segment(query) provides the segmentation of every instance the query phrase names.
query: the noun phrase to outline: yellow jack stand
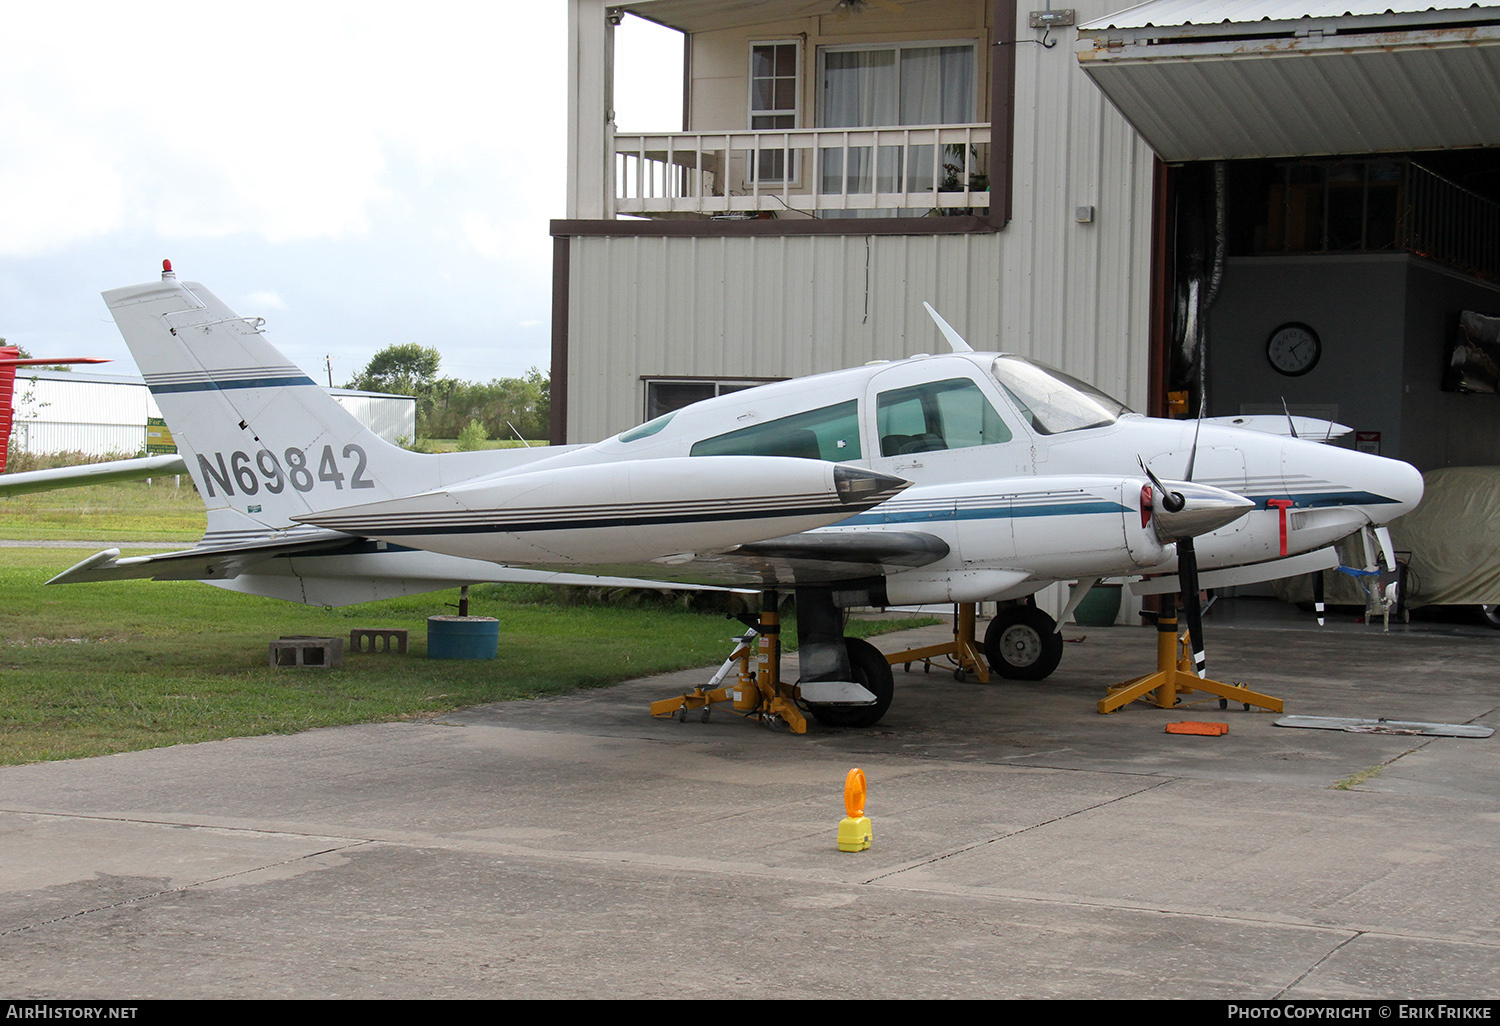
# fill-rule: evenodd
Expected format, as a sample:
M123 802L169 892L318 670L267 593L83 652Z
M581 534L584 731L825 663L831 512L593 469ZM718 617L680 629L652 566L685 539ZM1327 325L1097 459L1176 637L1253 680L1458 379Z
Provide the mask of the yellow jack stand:
M793 686L781 682L779 674L781 658L779 613L773 600L769 599L763 604L757 631L738 639L738 645L712 680L684 695L655 702L650 707L652 716L675 716L684 723L690 710L701 709L705 723L714 704L731 703L735 712L760 721L775 730L784 722L794 734L805 734L807 727L806 718L796 704ZM734 685L715 687L732 668L737 666L737 679Z
M1191 647L1185 635L1179 636L1175 607L1165 604L1158 618L1157 671L1110 687L1108 696L1096 704L1099 714L1108 714L1135 700L1144 698L1154 691L1154 697L1146 699L1161 708L1171 708L1178 704L1179 697L1200 690L1219 696L1220 708L1226 708L1229 701L1241 702L1247 710L1252 705L1274 712L1283 712L1283 700L1254 692L1245 687L1198 677L1194 669Z
M980 683L989 683L989 666L975 637L976 603L958 603L956 607L954 626L954 640L947 643L889 654L885 657L890 665L905 664L908 669L911 662L922 661L930 668L932 659L946 656L956 665L955 678L962 680L965 673L972 673Z

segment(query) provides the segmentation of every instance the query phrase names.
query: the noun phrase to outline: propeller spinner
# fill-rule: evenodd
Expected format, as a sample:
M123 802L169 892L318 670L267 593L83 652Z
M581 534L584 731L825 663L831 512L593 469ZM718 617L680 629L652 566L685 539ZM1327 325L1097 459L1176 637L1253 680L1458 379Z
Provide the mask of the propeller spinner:
M1165 483L1138 457L1141 467L1152 482L1155 491L1150 497L1154 529L1161 541L1176 541L1180 588L1184 617L1188 626L1196 673L1201 678L1206 677L1206 661L1196 552L1193 538L1225 526L1250 512L1257 505L1250 499L1213 486L1192 483L1190 479L1194 460L1190 457L1187 469L1188 481ZM1143 496L1143 513L1148 496ZM1193 456L1197 455L1195 438Z

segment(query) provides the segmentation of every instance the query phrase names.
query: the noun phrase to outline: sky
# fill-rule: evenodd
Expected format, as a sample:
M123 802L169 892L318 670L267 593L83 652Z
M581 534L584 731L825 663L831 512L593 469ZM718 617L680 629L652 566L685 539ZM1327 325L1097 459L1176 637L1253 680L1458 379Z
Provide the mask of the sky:
M413 342L440 349L443 376L484 382L549 364L552 244L547 222L565 216L566 3L562 0L431 0L423 5L337 0L85 3L5 5L0 57L0 336L38 356L100 356L117 361L94 369L103 373L138 373L98 293L158 278L165 257L185 280L202 282L239 314L265 317L268 339L319 381L347 382L384 346ZM617 40L617 107L622 128L670 130L680 127L680 36L628 17Z

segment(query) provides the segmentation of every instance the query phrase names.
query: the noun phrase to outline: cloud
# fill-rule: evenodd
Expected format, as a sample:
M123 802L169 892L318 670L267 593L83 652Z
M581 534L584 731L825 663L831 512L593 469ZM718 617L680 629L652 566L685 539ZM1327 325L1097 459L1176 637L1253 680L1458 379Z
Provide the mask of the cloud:
M77 239L118 229L124 222L126 184L107 152L87 135L67 125L44 118L11 102L0 108L0 133L7 141L0 149L0 255L17 256L57 249Z
M256 308L280 310L286 309L286 304L277 292L258 291L251 293L245 297L246 305L252 309Z
M413 340L442 347L445 373L480 380L548 363L552 251L547 219L565 216L567 55L566 4L443 0L419 9L380 0L321 0L317 3L155 0L148 11L115 0L81 0L68 4L7 5L0 82L0 334L40 352L115 357L110 372L131 373L132 362L98 297L99 290L152 279L169 256L185 280L201 281L246 316L268 315L271 341L313 371L329 353L342 380L384 345ZM650 127L673 127L681 109L673 100ZM638 109L633 94L624 81L616 91L623 108Z
M0 136L7 140L0 166L0 221L6 253L21 255L81 237L127 229L186 239L252 234L271 242L367 238L379 213L397 201L390 163L397 156L437 177L451 170L489 184L496 215L534 193L539 153L557 157L550 174L561 180L563 93L563 5L531 11L526 5L453 2L414 17L410 7L378 3L187 4L161 0L147 19L126 4L40 5L7 13L7 61L0 64ZM496 47L504 40L529 39L527 46ZM519 171L524 179L514 191L504 184Z

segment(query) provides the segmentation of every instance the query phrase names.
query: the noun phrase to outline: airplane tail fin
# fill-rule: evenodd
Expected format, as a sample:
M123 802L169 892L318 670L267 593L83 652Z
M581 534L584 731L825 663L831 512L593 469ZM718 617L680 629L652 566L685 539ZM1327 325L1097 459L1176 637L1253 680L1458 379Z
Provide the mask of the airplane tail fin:
M209 537L224 543L286 530L302 532L289 518L324 508L374 501L434 486L435 467L373 434L265 339L259 318L241 318L200 284L179 282L167 263L161 281L106 291L103 296L171 430L209 512Z

